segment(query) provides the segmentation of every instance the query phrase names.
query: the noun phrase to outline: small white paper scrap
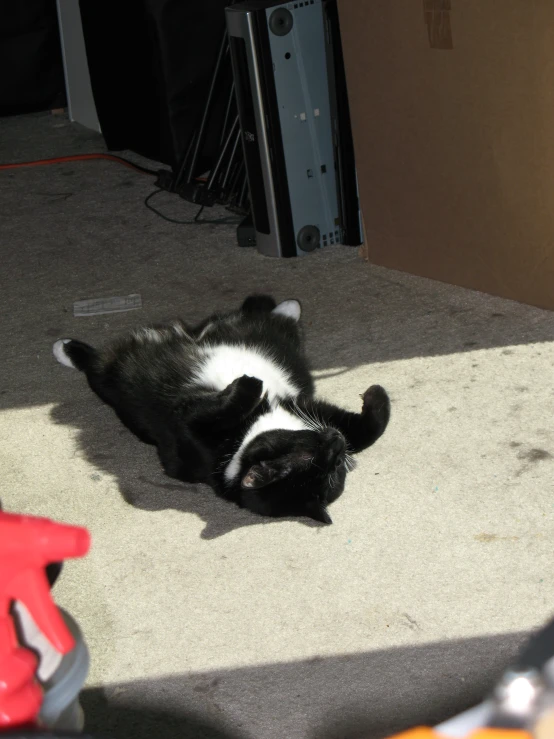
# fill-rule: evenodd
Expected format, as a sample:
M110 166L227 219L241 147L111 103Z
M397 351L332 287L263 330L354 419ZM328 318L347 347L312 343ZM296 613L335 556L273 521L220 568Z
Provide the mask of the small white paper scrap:
M91 316L128 311L142 308L142 302L140 294L130 294L132 295L103 298L86 299L74 302L74 317Z

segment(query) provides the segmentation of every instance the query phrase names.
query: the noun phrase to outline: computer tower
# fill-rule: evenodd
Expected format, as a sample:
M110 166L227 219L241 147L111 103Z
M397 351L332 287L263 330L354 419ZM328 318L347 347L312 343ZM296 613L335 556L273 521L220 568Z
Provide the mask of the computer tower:
M361 244L361 232L353 149L335 0L307 0L285 3L272 0L246 0L226 8L227 24L257 249L268 256L287 257L300 255L334 243Z

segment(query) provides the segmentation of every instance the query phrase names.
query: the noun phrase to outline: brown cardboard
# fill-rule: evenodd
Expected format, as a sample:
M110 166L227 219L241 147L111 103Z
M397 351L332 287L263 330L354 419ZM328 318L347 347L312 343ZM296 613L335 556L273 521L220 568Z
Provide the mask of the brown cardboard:
M553 0L339 0L340 15L359 177L360 194L367 237L367 252L370 262L548 308L554 309L554 6Z

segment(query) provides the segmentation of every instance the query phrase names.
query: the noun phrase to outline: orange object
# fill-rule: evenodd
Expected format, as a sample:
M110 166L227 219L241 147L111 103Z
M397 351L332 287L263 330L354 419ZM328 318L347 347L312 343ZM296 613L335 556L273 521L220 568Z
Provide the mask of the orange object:
M490 728L479 728L468 735L465 739L532 739L532 735L525 731L512 729ZM388 739L441 739L444 735L440 734L430 727L417 727L393 736Z

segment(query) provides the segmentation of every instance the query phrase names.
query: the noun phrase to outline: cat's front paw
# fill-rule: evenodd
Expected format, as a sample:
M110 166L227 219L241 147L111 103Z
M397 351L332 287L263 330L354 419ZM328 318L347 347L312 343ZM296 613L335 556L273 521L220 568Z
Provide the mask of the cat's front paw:
M233 388L232 396L234 401L241 409L243 413L248 413L254 409L262 401L263 389L263 382L259 378L243 375L235 380L232 384Z
M233 383L235 391L236 392L253 397L261 397L263 389L263 381L258 378L246 375L243 375L235 380Z
M373 385L362 394L363 401L362 410L362 415L367 416L372 416L381 426L387 426L390 416L390 400L388 394L382 386L378 385Z

